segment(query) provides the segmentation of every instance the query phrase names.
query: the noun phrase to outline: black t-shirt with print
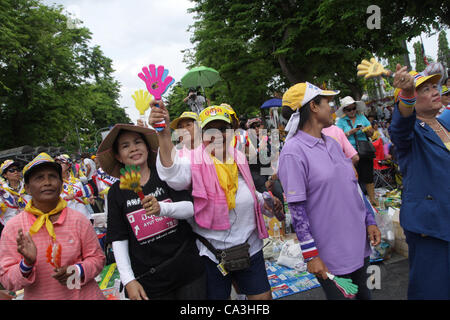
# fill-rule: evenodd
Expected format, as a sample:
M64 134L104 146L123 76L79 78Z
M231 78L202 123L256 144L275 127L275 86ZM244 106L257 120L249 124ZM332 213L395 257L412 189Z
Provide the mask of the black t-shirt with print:
M113 184L108 193L108 218L106 239L109 244L114 241L129 240L129 253L132 269L136 278L144 288L149 297L165 294L196 279L202 275L204 268L195 243L195 236L190 226L186 221L165 217L146 216L138 195L131 190L120 190L118 181ZM156 168L152 166L150 180L142 187L144 195L153 195L159 201L179 202L177 201L193 201L188 191L175 191L159 178ZM149 272L154 267L157 271L153 273ZM157 268L164 262L164 267Z

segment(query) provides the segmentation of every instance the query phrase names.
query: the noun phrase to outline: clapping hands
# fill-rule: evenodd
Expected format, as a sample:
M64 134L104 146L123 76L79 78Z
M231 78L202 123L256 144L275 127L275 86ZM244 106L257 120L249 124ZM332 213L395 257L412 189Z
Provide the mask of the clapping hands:
M143 72L138 74L139 78L143 80L146 85L148 92L154 96L156 100L160 100L163 93L165 93L169 87L173 84L174 80L171 76L167 76L169 71L162 66L160 66L156 69L154 64L152 64L147 67L142 68Z

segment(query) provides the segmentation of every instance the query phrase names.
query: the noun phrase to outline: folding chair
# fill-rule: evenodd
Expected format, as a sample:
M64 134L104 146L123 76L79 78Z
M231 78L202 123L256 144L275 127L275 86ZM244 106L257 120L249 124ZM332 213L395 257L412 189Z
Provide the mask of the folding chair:
M374 182L375 188L381 188L383 187L392 190L396 187L395 181L393 173L393 169L389 162L385 158L383 142L381 138L380 138L373 142L372 142L375 148L375 152L374 165Z

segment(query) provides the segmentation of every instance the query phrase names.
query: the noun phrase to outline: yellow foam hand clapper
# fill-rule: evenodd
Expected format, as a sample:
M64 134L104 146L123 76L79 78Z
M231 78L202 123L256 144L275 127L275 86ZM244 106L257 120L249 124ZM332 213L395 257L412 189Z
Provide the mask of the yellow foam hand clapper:
M358 69L357 76L364 76L365 79L367 79L380 76L390 76L391 72L383 67L381 64L372 57L369 61L365 59L362 60L361 64L358 65L357 68Z
M134 98L136 108L139 112L141 116L143 116L150 106L150 102L153 98L151 94L147 91L145 91L141 89L142 90L135 91L134 95L132 95L133 100Z

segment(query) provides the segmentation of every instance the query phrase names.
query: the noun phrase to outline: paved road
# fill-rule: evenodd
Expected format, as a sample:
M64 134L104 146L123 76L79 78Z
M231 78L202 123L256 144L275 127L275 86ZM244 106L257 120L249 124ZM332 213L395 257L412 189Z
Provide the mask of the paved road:
M409 266L407 258L394 253L390 259L386 261L376 264L380 267L381 273L381 289L377 290L377 289L372 290L372 300L406 300L407 296L408 278ZM321 287L313 289L279 299L280 300L326 300L325 295Z

